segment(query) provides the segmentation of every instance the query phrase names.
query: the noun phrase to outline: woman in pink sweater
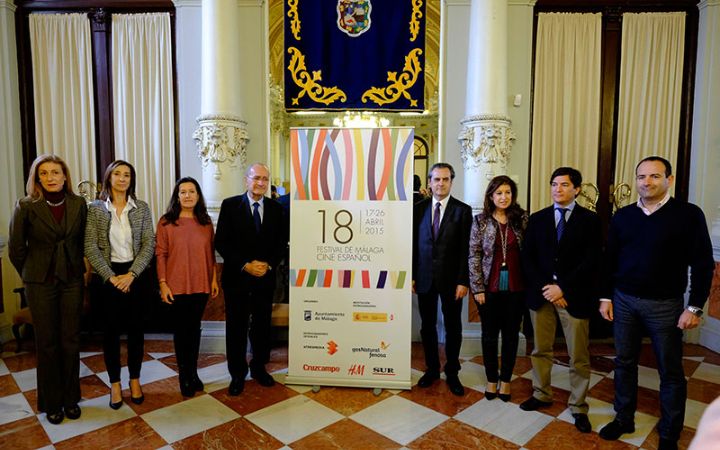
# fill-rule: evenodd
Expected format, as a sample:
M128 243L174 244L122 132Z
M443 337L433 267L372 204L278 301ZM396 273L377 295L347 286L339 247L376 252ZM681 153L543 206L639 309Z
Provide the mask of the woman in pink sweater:
M183 396L192 397L195 392L204 390L204 386L197 373L197 364L201 332L201 321L209 296L216 297L219 289L217 281L215 259L213 248L214 231L211 218L208 214L200 186L196 180L190 177L183 177L176 184L167 211L158 223L156 243L157 269L162 301L172 305L174 329L174 343L179 373L180 390Z

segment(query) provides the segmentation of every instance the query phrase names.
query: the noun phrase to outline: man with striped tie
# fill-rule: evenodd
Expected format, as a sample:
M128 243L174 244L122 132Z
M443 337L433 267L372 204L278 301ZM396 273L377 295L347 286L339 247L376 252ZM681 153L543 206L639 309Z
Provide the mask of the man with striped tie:
M526 279L527 299L534 332L534 347L531 357L533 368L533 396L520 405L521 410L531 411L552 405L551 373L553 366L553 346L558 317L564 333L570 359L569 375L571 391L568 402L577 429L585 434L592 430L587 414L589 408L586 399L590 378L589 345L589 318L596 308L598 296L598 273L601 250L601 224L597 214L577 204L575 199L581 190L582 177L579 171L570 167L560 167L552 173L550 185L554 204L535 213L530 216L521 258Z

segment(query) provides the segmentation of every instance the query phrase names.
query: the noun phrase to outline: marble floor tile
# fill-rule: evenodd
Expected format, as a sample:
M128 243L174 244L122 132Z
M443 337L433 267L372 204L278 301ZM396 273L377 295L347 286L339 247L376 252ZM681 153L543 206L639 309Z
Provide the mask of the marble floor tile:
M61 424L57 425L50 424L47 420L45 414L38 416L43 427L53 443L57 443L61 441L111 425L137 416L130 408L122 407L118 410L113 410L108 407L109 395L104 396L82 401L79 404L82 410L82 415L80 419L76 420L64 420Z
M530 450L548 450L546 449L561 450L592 449L615 450L629 450L634 449L637 447L621 441L605 441L596 433L581 433L577 431L573 424L560 420L554 420L535 435L524 447Z
M173 354L168 355L162 358L157 358L158 360L171 369L177 373L179 373L179 368L178 368L176 356Z
M660 382L658 373L656 369L651 368L643 366L638 366L638 385L655 391L659 391ZM614 372L608 375L608 378L614 379Z
M591 355L590 360L591 370L598 373L606 375L610 373L614 370L615 365L613 359L606 358L608 357Z
M454 419L450 419L408 444L408 448L421 450L438 449L481 449L485 450L504 449L519 449L518 445L500 438L484 431L480 430Z
M412 390L403 392L397 395L403 398L410 400L447 416L451 417L483 398L483 394L472 388L466 388L464 396L455 396L450 391L447 383L436 384L427 388L421 388L414 386Z
M709 404L690 399L686 399L686 408L684 424L685 426L696 430L701 417L708 405Z
M26 391L32 390L37 388L37 370L34 368L23 370L24 371L13 372L12 375L21 391L25 392Z
M684 371L686 377L692 376L693 374L701 364L702 362L695 359L691 358L684 358L682 362ZM701 358L700 356L696 358Z
M142 388L145 399L143 403L139 405L132 403L131 398L131 393L129 389L123 390L123 398L127 406L133 409L139 416L149 412L172 405L177 404L185 399L180 393L179 386L178 377L174 376L149 383L143 384ZM203 393L196 393L196 397L205 394Z
M241 415L245 416L279 402L298 395L298 393L279 383L271 387L263 387L253 380L246 382L244 390L239 396L230 396L226 389L215 391L210 394L211 395Z
M226 357L224 354L212 353L200 353L198 360L198 368L203 368L218 364L226 363Z
M85 358L91 357L93 356L102 355L102 352L86 351L84 353L82 350L79 354L79 356L81 360Z
M710 364L703 362L699 366L692 375L692 377L698 379L718 384L720 384L720 370L718 370L718 365Z
M302 395L298 395L249 414L245 418L272 435L285 444L293 442L319 430L343 418L343 416L329 408Z
M660 405L657 391L644 387L638 385L637 392L637 411L656 416L660 416ZM605 378L590 389L588 395L595 398L611 404L614 402L615 391L614 380L609 378Z
M151 359L142 363L140 375L140 381L142 385L166 378L177 376L177 373L160 362L160 361ZM128 386L129 380L129 374L127 366L123 366L121 369L121 385L124 387ZM96 374L108 387L110 384L107 370Z
M80 378L81 396L84 399L89 399L98 397L109 394L109 388L100 378L93 374L94 375L87 376Z
M89 369L89 367L85 365L81 360L79 363L79 376L80 378L85 377L91 375L95 374L94 373L93 371Z
M24 352L7 358L3 358L3 361L7 368L11 372L18 372L30 369L37 367L37 360L34 352Z
M37 409L37 390L34 389L30 391L23 392L23 396L27 399L26 400L31 407L35 415L36 414L40 413Z
M550 416L536 411L529 412L521 410L514 404L483 399L455 416L455 419L518 445L523 445L527 442L538 432L554 419Z
M99 429L56 443L54 447L58 450L90 450L116 448L133 449L154 449L165 445L166 443L148 424L139 417L132 417L132 418L103 427Z
M172 352L148 352L148 353L152 358L157 359L159 360L169 356L173 356L175 354Z
M174 343L170 334L170 339L164 340L160 340L150 339L150 335L146 336L146 341L144 347L144 352L163 353L174 353Z
M223 362L198 369L198 375L205 385L205 392L211 393L221 389L227 388L231 380L230 375L228 371L227 364Z
M238 418L237 413L209 395L203 395L150 412L141 416L166 442L172 443Z
M5 356L2 356L2 358L0 358L0 376L10 375L10 371L4 361Z
M678 447L683 450L688 448L695 434L695 429L684 427L680 434L680 437L678 441ZM654 428L641 447L644 450L657 450L659 445L659 434L656 428ZM711 448L706 450L712 450Z
M687 387L688 391L688 398L705 403L710 403L716 398L720 397L720 384L714 383L692 377L694 378L689 378Z
M238 418L225 423L193 435L174 443L172 448L176 450L222 449L273 450L283 447L282 443L255 425L244 418Z
M484 392L487 381L485 374L485 367L482 365L472 361L467 361L461 364L461 369L458 375L463 386L473 389L477 391Z
M81 357L81 362L85 365L94 373L98 373L102 372L106 370L103 353L89 352L90 354L85 357Z
M35 415L34 411L23 394L21 393L16 393L11 395L5 396L0 398L0 425L27 418Z
M332 424L318 431L290 444L293 450L339 449L348 450L356 449L361 450L400 449L401 445L369 429L350 419L346 418Z
M21 390L15 381L14 377L8 372L8 373L4 375L0 375L0 397L1 397L22 392Z
M363 425L405 446L449 418L442 414L399 396L392 396L349 417Z
M52 444L35 415L0 425L0 438L3 448L16 450L35 449Z
M372 388L328 387L322 387L317 393L313 392L306 392L306 396L336 411L344 416L349 416L391 396L392 394L386 390L382 391L379 396L374 395Z

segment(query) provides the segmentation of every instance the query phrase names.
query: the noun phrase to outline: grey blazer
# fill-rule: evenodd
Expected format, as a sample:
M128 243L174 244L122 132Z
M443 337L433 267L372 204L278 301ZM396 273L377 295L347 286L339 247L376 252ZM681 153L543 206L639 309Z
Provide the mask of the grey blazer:
M87 207L83 198L67 193L65 214L61 223L56 222L49 207L43 199L34 200L29 197L24 197L17 202L10 224L8 248L10 260L25 282L44 283L50 274L66 282L81 278L84 272L83 251L83 242L86 223Z
M105 282L111 277L115 275L111 267L111 250L109 236L111 220L111 213L107 209L103 200L95 200L90 204L85 232L84 251L93 269ZM154 254L155 244L154 228L150 210L148 204L139 200L135 200L136 207L127 212L132 231L134 261L129 271L137 277L142 273L150 262Z

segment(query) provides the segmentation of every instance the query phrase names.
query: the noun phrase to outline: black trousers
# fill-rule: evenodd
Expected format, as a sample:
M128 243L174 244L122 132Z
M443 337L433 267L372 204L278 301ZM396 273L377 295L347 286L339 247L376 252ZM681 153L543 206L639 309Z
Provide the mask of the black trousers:
M129 293L123 293L112 285L109 280L105 283L100 291L103 295L99 302L103 305L104 327L104 334L103 343L104 359L110 383L120 382L121 363L120 350L120 337L124 332L127 336L127 363L130 380L139 378L144 351L143 315L144 311L140 278L132 283ZM116 274L123 274L127 273L133 262L126 263L112 263L111 267Z
M524 292L485 292L485 304L480 305L476 303L480 315L482 326L482 336L481 340L486 378L489 383L498 383L498 335L502 333L501 365L500 363L499 381L510 382L516 359L520 326L524 311Z
M418 294L419 310L421 318L421 335L425 356L427 371L439 372L440 366L438 346L437 323L437 306L438 296L440 299L444 322L446 363L443 370L448 375L455 375L460 371L459 355L462 338L461 312L463 303L462 299L455 300L455 291L439 293L433 284L429 292Z
M83 292L82 278L66 283L57 280L44 283L25 283L26 297L32 314L36 344L37 364L37 406L39 411L50 413L58 412L64 407L75 406L81 398L79 375L79 337Z
M174 301L171 308L173 314L174 334L174 344L179 371L179 375L183 379L197 375L197 362L198 358L201 334L201 321L208 299L208 293L201 293L197 294L190 294L174 295Z
M265 282L259 282L241 287L231 286L224 286L226 317L226 349L228 368L232 379L244 379L248 371L248 364L246 358L248 334L252 348L252 359L249 364L251 373L265 370L264 365L270 360L272 297L273 293L272 284Z

